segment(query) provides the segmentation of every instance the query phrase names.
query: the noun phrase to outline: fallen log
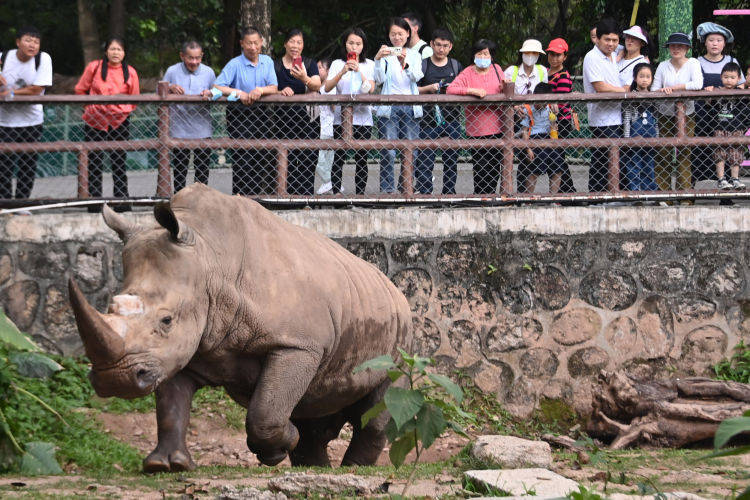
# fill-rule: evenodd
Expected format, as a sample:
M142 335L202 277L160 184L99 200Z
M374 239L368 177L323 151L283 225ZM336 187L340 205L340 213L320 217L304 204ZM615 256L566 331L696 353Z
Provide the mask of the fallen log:
M678 447L711 438L722 421L728 418L740 416L750 408L750 384L696 377L653 380L638 379L622 371L614 372L601 371L598 378L598 386L594 389L592 414L587 429L590 435L604 439L612 439L610 449L620 449L634 445L648 445L662 447Z

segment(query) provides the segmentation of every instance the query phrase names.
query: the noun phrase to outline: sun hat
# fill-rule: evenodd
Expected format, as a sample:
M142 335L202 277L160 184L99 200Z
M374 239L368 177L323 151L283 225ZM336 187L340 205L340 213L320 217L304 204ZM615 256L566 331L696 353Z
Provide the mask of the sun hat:
M690 38L687 34L679 32L674 33L670 34L665 44L665 48L672 44L679 45L685 45L691 47L691 43Z
M542 45L540 41L533 39L525 40L519 52L534 52L538 53L545 54L542 48Z
M623 30L623 35L628 35L638 39L642 41L648 45L648 41L641 27L637 25L635 25L624 31Z
M725 39L726 43L734 43L734 37L731 31L724 26L711 22L705 22L698 25L696 32L701 43L705 43L706 37L711 34L721 34Z
M548 46L546 50L550 52L559 53L564 53L568 52L569 48L568 44L564 39L560 38L555 38L549 42Z

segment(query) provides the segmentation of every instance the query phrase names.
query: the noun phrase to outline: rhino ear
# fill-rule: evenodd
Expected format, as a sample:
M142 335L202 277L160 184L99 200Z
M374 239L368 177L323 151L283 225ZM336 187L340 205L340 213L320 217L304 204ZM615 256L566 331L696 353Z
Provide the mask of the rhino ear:
M177 219L169 203L157 203L154 208L154 214L156 221L170 233L170 238L176 243L184 245L192 245L196 242L193 230L185 224Z
M106 204L103 204L102 215L106 225L116 232L124 244L135 234L141 230L138 226L129 221L128 219L117 213Z

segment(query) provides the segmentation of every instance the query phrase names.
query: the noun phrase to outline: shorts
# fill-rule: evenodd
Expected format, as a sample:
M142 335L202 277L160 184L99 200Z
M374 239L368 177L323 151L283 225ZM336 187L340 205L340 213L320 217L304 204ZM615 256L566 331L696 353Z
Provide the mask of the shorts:
M746 147L739 145L726 145L722 146L714 146L714 158L716 162L724 161L727 166L738 166L743 162L745 154ZM715 137L743 137L744 135L743 131L727 131L717 130L713 133Z
M551 148L533 148L534 159L531 163L530 173L534 175L543 175L564 172L566 165L560 161L560 154ZM530 139L548 139L550 136L542 135L531 136Z

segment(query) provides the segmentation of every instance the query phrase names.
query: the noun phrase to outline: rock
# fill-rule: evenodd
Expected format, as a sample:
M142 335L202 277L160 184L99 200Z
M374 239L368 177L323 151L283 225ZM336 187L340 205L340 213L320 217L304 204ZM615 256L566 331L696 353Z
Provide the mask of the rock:
M216 496L216 500L286 500L287 496L282 493L258 490L258 489L250 487L241 489L232 485L226 485L221 488L220 494Z
M539 499L546 497L564 497L570 493L578 490L578 484L574 481L542 468L531 468L527 469L499 470L477 470L467 471L464 475L467 481L478 483L494 491L499 491L506 495L514 495L518 496L529 495L530 491L534 492L533 498Z
M733 297L741 294L745 287L745 277L741 264L729 255L712 255L707 257L699 271L696 285L698 290L702 290L711 295L724 298Z
M582 308L576 308L564 311L554 317L550 328L550 332L554 340L560 344L568 346L582 343L596 336L600 331L602 326L602 322L598 313L594 310Z
M563 272L552 266L546 266L533 272L531 283L534 294L543 308L549 310L555 310L562 309L569 302L571 295L569 284L567 279Z
M427 318L421 319L415 316L412 319L414 331L414 352L425 357L432 357L439 348L441 344L441 334L434 322Z
M668 300L663 297L656 295L647 298L640 305L637 317L637 331L643 343L642 354L647 358L658 358L667 355L672 348L674 341L674 321L669 305ZM638 355L637 351L633 353L634 357Z
M79 284L84 291L94 291L102 286L104 279L104 265L105 251L101 248L80 248L76 257L76 261L74 271L75 276Z
M438 288L437 295L437 299L440 310L440 315L446 319L450 319L459 312L462 306L465 290L458 286L443 284Z
M11 259L8 254L2 254L0 257L0 285L6 282L12 276L13 272L13 268Z
M528 467L550 467L552 463L552 456L549 444L543 441L533 441L511 436L491 435L479 436L473 444L470 452L473 457L484 462L509 469L518 469Z
M697 296L686 296L676 298L671 302L674 317L678 323L688 323L692 321L703 321L715 316L717 309L717 305L709 299Z
M353 242L346 245L347 250L364 260L374 265L382 272L387 275L388 273L388 259L385 246L381 243Z
M682 492L676 492L659 493L660 497L664 500L706 500L705 498L692 493ZM612 493L607 495L608 500L653 500L656 496L652 494L642 496L638 495L631 495L620 493Z
M575 378L594 375L598 374L600 370L606 367L609 361L609 357L606 351L598 347L587 347L579 350L573 353L568 360L568 370L571 376Z
M498 360L503 359L502 353L518 349L526 348L535 343L539 340L543 332L543 328L540 322L533 318L524 317L506 313L498 315L495 320L495 326L492 326L487 334L485 355L491 360Z
M533 348L526 351L522 356L520 360L520 368L522 373L526 376L533 379L550 378L556 374L559 363L557 356L551 351L544 348Z
M613 320L605 329L605 338L616 354L623 359L627 359L636 353L634 348L637 344L638 340L637 330L634 320L624 315Z
M477 328L473 322L466 320L459 320L454 322L448 333L448 336L450 340L451 346L459 356L456 363L456 367L461 368L467 368L473 366L484 358L481 353L480 340Z
M382 478L361 476L352 474L321 474L285 473L283 476L272 478L268 484L270 490L284 493L288 495L308 495L313 492L325 495L368 495L386 492L385 484Z
M65 248L61 245L36 245L28 244L21 247L18 253L18 264L22 271L28 275L41 278L55 278L65 273L69 266L69 257Z
M681 291L687 283L688 273L683 263L677 262L657 262L642 268L639 274L640 279L646 289L654 292L667 293L675 293Z
M46 290L44 312L43 319L46 335L56 346L59 351L67 356L77 355L82 353L82 346L76 325L74 316L68 300L67 293L62 287L51 286Z
M34 281L30 280L14 282L0 292L0 303L7 315L21 331L25 331L29 329L34 321L40 301L40 296L39 285Z
M635 303L638 293L638 288L636 282L632 276L624 271L613 269L606 269L593 272L583 278L579 286L579 293L582 299L591 305L605 309L617 311L627 309Z
M391 256L396 261L404 263L411 264L419 262L424 263L429 263L433 246L432 242L412 241L394 242L391 248Z
M442 243L438 251L436 261L437 268L446 276L452 278L462 278L469 274L476 265L477 261L476 254L476 248L471 242L463 242L450 241Z
M429 301L433 286L431 277L427 271L417 268L410 268L401 270L392 276L391 280L402 292L407 299L411 309L415 315L422 316L427 312L429 305Z
M500 361L495 361L491 364L484 363L481 369L474 377L474 383L480 390L486 393L494 393L505 396L513 384L514 378L514 374L512 368L508 365Z

